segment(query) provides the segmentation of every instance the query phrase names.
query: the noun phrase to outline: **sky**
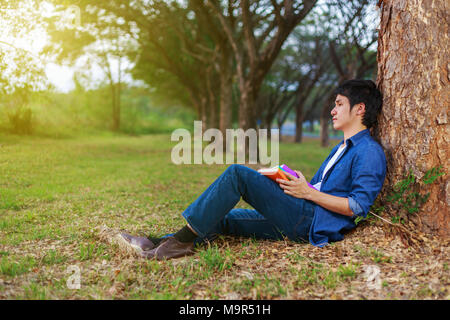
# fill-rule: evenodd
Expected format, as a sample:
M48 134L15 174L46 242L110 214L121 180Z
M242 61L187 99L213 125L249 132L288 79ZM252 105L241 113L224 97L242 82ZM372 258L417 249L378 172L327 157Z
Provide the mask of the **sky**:
M46 42L42 36L42 38L38 36L34 41L28 41L11 37L0 35L0 50L5 47L11 51L18 50L24 50L38 61L42 62L44 66L44 70L49 81L53 85L57 91L67 92L74 88L73 76L75 71L75 67L62 66L50 61L43 61L39 56L39 52ZM96 78L101 78L102 74L100 70L94 67L91 74Z
M32 56L37 62L42 64L46 75L50 83L54 86L57 91L67 92L74 88L73 77L77 66L72 67L60 65L50 60L44 60L39 53L48 42L48 38L46 32L41 29L35 29L31 33L17 37L12 37L12 26L8 25L9 21L5 23L5 20L0 19L0 49L12 53L20 51L24 51L28 55ZM92 83L97 83L104 78L103 73L98 66L93 66L89 73L92 78ZM27 14L22 11L19 11L15 8L7 8L0 6L0 18L2 14L14 16L20 14ZM53 7L44 1L42 1L39 9L43 15L54 14ZM69 6L65 12L60 13L62 19L68 18L63 14L68 14L75 18L71 21L76 21L76 12L77 14L76 6Z
M45 60L38 54L40 52L47 42L45 32L40 31L31 36L32 40L28 39L11 37L0 34L0 51L3 47L12 50L24 50L38 61L42 63L46 75L50 83L54 86L57 91L64 92L68 92L74 88L74 83L73 78L77 65L69 67L69 66L60 65L50 60ZM92 78L92 83L97 83L104 78L103 72L101 70L98 66L93 66L89 73Z
M54 86L57 91L65 92L69 92L70 90L74 88L73 76L74 74L74 69L70 67L64 66L60 66L53 63L48 63L45 68L45 72L47 76L50 83Z

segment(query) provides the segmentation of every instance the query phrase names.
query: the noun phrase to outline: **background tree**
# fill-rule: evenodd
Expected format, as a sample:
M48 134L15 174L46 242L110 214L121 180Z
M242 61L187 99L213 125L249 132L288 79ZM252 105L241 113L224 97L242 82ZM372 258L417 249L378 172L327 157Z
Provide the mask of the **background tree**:
M293 61L291 64L292 70L291 72L298 75L295 82L296 87L295 94L295 98L292 104L285 110L284 115L280 116L282 120L287 118L287 114L293 109L295 113L295 134L294 141L298 143L302 142L303 124L307 110L305 109L308 99L313 92L315 87L319 85L321 80L327 79L327 75L334 71L331 64L327 48L327 37L325 37L317 31L317 27L313 26L313 22L315 18L315 14L311 14L308 18L307 24L299 26L295 31L291 37L291 45L295 47ZM311 108L318 107L311 105Z
M128 33L132 30L139 45L138 53L135 66L132 73L135 79L143 80L151 89L152 93L168 100L175 101L195 110L199 118L204 122L205 126L215 127L219 126L219 105L227 106L220 109L220 119L223 128L231 122L230 112L226 112L230 108L231 100L227 94L221 95L219 91L231 92L231 79L233 71L232 60L226 55L227 49L223 34L214 27L214 20L206 7L198 1L189 1L184 3L173 1L136 1L132 3L122 0L114 0L107 2L92 3L92 1L81 1L82 10L89 10L96 19L100 19L104 16L111 15L124 22L121 27Z
M265 106L266 111L262 110L258 114L270 114L275 112L279 128L289 118L294 119L295 125L295 142L301 142L303 132L302 127L304 121L308 118L313 121L313 116L320 120L322 145L326 146L329 142L328 133L330 129L330 113L334 98L333 89L338 83L351 78L373 77L376 61L376 51L370 49L376 40L375 25L371 26L364 24L367 14L375 8L369 5L368 1L351 1L344 3L331 0L318 3L303 21L290 35L265 81L273 88L288 88L288 90L272 90L270 98L276 93L280 96L272 101L276 103L271 106ZM286 98L295 91L295 99ZM281 106L278 102L286 102ZM263 91L262 96L268 95Z
M278 121L281 117L277 116L284 110L290 110L293 103L296 91L295 88L300 74L298 70L294 70L293 55L293 50L296 50L289 46L281 51L279 56L276 60L270 71L266 76L257 100L257 118L261 123L260 127L270 129L276 118L278 127L279 129L284 121ZM290 112L285 112L286 116Z
M0 30L0 100L1 118L7 117L3 120L9 123L9 129L15 133L24 134L28 134L32 133L32 112L27 106L32 95L38 92L49 88L49 84L46 80L42 61L38 56L16 44L14 40L19 39L27 40L33 46L33 39L37 26L31 26L25 22L29 21L36 20L39 15L38 9L38 2L31 0L24 0L22 1L4 1L0 6L0 23L2 27Z
M328 45L329 55L330 59L333 63L336 74L335 83L340 83L346 80L357 78L374 78L374 72L376 65L376 51L371 49L377 38L375 26L370 24L369 17L375 18L375 7L367 0L360 0L338 1L330 0L323 8L324 12L321 17L322 21L318 23L324 26L323 31L329 38ZM330 113L334 104L334 97L333 90L331 90L324 101L320 118L321 128L320 134L321 140L321 145L325 147L329 145L329 137Z
M101 69L110 88L111 110L111 130L116 131L120 130L121 116L121 96L124 77L133 65L131 59L136 55L137 45L135 38L135 30L129 29L124 30L124 21L106 13L100 14L84 7L83 14L83 23L78 25L72 24L61 24L60 14L54 14L45 19L47 32L51 39L49 45L44 49L44 53L55 62L72 66L82 66L78 68L89 75L96 66ZM53 12L60 12L67 8L64 4L57 4Z
M411 171L417 179L423 179L428 170L441 165L444 172L448 173L450 161L450 150L448 146L449 129L448 116L450 102L449 93L449 34L448 1L423 1L419 2L383 0L378 3L381 9L381 21L379 33L377 63L378 61L378 72L377 83L383 95L383 109L376 132L385 150L388 163L387 175L382 200L388 206L387 196L395 184ZM408 223L413 223L416 229L448 237L450 230L449 206L450 202L450 181L439 177L438 184L428 185L426 190L420 190L418 185L414 185L414 190L421 194L429 192L429 199L419 214L410 214L402 216ZM394 216L399 213L390 211L390 215Z
M256 102L260 88L265 77L279 53L284 42L295 27L306 17L317 1L313 0L307 0L300 2L289 0L279 1L248 1L244 0L237 3L230 1L224 5L219 1L206 0L207 5L213 9L225 32L230 45L233 50L236 66L240 97L239 104L239 127L245 130L249 128L256 128ZM238 19L240 23L235 23Z

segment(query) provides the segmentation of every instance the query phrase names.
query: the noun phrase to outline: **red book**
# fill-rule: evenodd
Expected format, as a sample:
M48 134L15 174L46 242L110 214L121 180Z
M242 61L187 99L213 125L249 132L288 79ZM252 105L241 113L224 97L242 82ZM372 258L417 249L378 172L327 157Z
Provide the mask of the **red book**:
M276 182L277 182L276 179L291 180L289 179L288 179L284 172L280 167L281 166L274 166L276 167L260 169L259 168L258 172Z
M271 168L259 169L258 172L262 174L276 182L277 182L276 179L290 180L292 179L288 178L285 172L289 173L297 178L299 178L298 177L297 173L288 167L284 164L280 166L275 166ZM307 185L311 188L317 190L317 189L308 182L307 181Z

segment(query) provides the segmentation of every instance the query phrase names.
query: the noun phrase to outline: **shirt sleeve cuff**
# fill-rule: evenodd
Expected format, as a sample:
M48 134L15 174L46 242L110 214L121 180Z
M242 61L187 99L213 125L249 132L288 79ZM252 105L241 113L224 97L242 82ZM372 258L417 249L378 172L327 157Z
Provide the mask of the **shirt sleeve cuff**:
M348 198L349 206L350 208L353 213L353 216L351 217L360 216L365 212L363 210L356 200L355 200L351 197Z

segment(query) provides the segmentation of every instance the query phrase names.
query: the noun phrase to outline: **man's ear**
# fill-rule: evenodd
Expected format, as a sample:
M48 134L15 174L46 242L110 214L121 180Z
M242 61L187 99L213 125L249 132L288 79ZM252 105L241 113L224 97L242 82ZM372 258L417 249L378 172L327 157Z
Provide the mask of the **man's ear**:
M363 116L365 113L365 105L364 103L360 103L355 107L357 108L356 111L357 111L356 114L357 115Z

